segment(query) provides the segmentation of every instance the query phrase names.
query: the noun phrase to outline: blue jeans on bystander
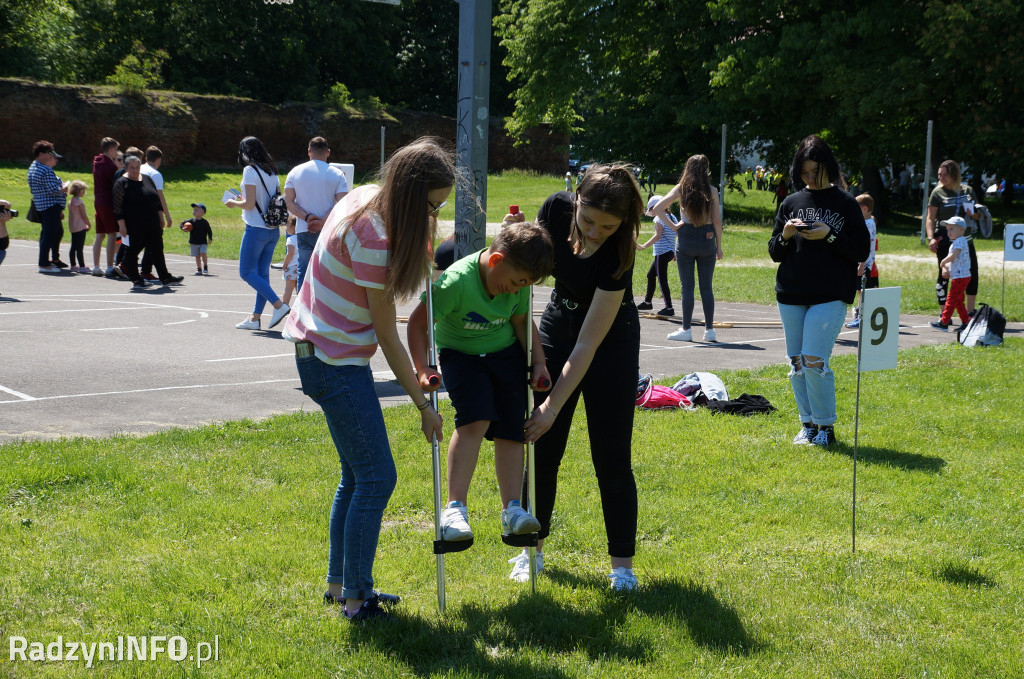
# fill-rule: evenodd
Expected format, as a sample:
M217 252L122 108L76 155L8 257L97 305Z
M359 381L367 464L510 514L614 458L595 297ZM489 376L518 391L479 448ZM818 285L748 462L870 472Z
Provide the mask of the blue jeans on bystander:
M384 511L397 482L397 474L369 365L335 365L324 363L314 355L295 359L303 392L321 406L341 463L341 477L330 512L328 572L326 582L343 584L343 597L350 599L366 599L374 592L372 572Z
M239 257L239 272L241 279L256 291L256 296L252 314L260 315L264 311L267 301L273 303L281 299L273 290L270 283L270 266L276 245L280 237L279 228L264 228L247 225L241 241Z
M837 420L834 372L829 369L829 360L839 333L842 329L848 306L839 300L815 305L790 305L777 303L784 330L787 354L791 363L790 380L801 421L821 426L833 425ZM811 358L810 365L805 362L805 358Z

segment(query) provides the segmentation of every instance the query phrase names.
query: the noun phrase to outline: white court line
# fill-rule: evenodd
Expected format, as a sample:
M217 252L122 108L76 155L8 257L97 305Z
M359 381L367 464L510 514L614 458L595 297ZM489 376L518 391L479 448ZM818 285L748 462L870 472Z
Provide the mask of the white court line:
M0 385L0 391L7 393L14 396L18 397L23 400L34 400L33 397L21 393L14 390L9 389Z
M205 362L224 362L233 361L252 360L273 358L280 357L294 356L296 352L292 351L287 353L270 355L237 357L214 359L205 359Z
M17 400L10 400L0 401L0 404L17 403L102 396L111 396L164 391L246 386L293 382L299 381L299 377L295 378L228 383L188 385L116 391L61 395L41 397L32 397L0 386L0 390L20 398ZM394 373L389 371L373 372L373 377L388 380L395 379Z
M107 331L128 330L139 329L139 326L134 326L130 327L113 327L105 328L83 329L79 330L85 332L100 331Z
M121 395L174 390L199 389L224 387L245 386L264 384L269 384L298 381L298 377L287 379L252 381L231 383L187 385L116 391L61 395L41 397L32 397L21 394L24 398L17 401L0 401L0 404L25 402L30 401L40 401L88 397ZM18 394L1 386L0 389L14 395Z

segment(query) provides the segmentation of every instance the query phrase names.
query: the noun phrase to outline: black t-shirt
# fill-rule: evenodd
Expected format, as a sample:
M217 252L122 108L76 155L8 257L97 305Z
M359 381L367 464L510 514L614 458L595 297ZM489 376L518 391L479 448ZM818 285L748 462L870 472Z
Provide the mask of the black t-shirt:
M142 174L139 181L132 180L127 176L123 176L115 181L113 192L113 211L116 220L124 219L128 227L134 228L153 227L160 228L161 222L162 203L154 183L151 178Z
M189 234L189 245L200 245L207 244L212 238L212 230L208 221L203 218L196 219L192 218L182 222L183 225L187 221L192 223L193 227Z
M838 301L851 304L859 287L857 273L858 263L867 260L871 243L870 235L858 203L848 192L834 186L826 189L812 191L805 188L787 197L780 207L769 246L769 254L774 261L779 262L775 289L779 303L794 305L810 305ZM829 225L835 238L830 244L827 239L806 240L798 235L786 242L782 238L783 225L791 219L801 219L807 222L823 222Z
M580 258L573 251L569 236L574 217L573 193L563 191L551 195L540 208L537 218L538 223L550 233L554 246L554 271L555 289L559 295L584 305L590 305L596 289L611 291L623 291L631 288L633 270L632 266L617 279L612 276L619 269L620 259L614 244L606 242L588 258Z

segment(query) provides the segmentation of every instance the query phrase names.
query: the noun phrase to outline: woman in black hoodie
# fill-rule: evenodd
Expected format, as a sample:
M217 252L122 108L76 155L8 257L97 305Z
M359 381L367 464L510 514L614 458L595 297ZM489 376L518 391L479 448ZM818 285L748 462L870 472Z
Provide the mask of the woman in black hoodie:
M772 260L779 263L775 289L791 367L789 375L802 426L794 440L796 444L814 443L825 448L836 441L833 428L837 419L834 375L829 367L831 353L846 316L847 306L853 302L858 288L857 265L869 255L870 237L859 206L851 195L836 185L840 180L839 165L826 142L815 134L802 140L794 157L791 172L795 192L784 200L779 210L768 248Z

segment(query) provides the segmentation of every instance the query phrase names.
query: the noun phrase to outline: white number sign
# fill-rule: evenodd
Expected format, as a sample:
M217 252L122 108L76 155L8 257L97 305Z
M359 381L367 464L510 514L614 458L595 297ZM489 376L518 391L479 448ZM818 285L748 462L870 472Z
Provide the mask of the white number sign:
M1024 224L1006 224L1004 232L1004 261L1024 261Z
M858 369L863 372L896 368L897 364L899 324L901 295L901 287L871 289L865 290L862 305Z

